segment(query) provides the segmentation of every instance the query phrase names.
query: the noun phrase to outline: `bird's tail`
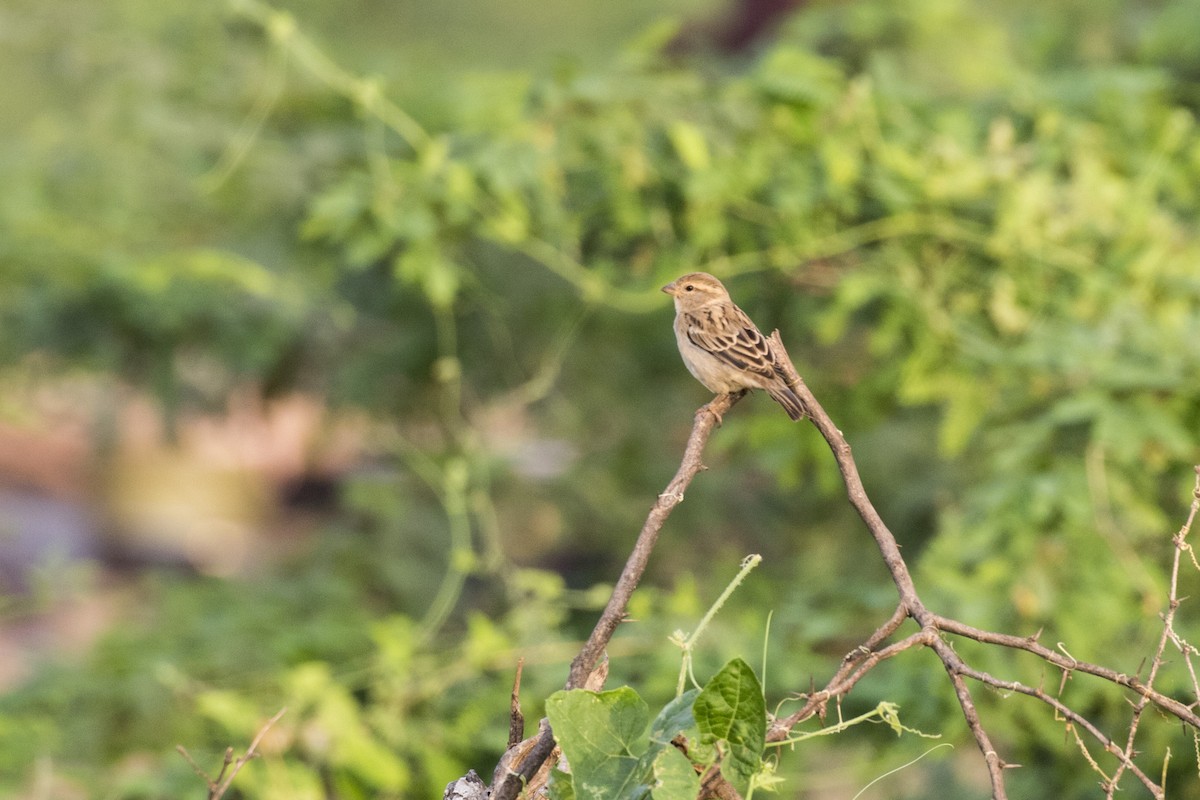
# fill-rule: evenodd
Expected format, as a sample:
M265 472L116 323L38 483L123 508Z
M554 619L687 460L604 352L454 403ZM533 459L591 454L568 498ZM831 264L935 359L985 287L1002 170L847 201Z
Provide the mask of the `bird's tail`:
M803 402L791 387L784 385L767 389L769 396L782 406L792 420L797 421L808 414Z

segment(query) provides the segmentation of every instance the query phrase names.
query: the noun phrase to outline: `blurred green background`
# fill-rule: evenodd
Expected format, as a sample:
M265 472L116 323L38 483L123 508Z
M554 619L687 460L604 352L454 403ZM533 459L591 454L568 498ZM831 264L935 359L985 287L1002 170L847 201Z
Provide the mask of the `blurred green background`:
M287 2L8 1L0 10L0 744L0 794L33 798L172 798L204 795L178 744L215 772L226 745L244 746L270 714L289 708L234 787L242 798L427 798L471 767L488 775L505 743L511 675L523 656L526 717L534 720L593 622L651 503L676 468L695 408L709 398L678 361L663 284L694 268L717 273L763 329L780 328L801 373L852 443L869 492L901 542L928 605L971 624L1058 643L1075 657L1135 674L1154 649L1166 600L1171 537L1183 520L1200 455L1200 2L929 0L800 3L752 35L737 32L770 7L686 0L659 3ZM758 395L737 406L711 441L703 472L668 523L627 624L613 643L610 685L631 684L654 705L672 697L679 663L670 632L691 629L749 552L765 556L702 641L698 677L737 655L759 665L771 615L765 671L768 709L829 678L843 656L893 611L895 592L817 434ZM843 704L848 717L893 699L905 723L950 742L860 797L987 797L985 774L939 663L918 651L881 666ZM1012 797L1099 797L1099 778L1046 707L979 688L982 717L1008 762ZM862 727L779 753L783 797L844 798L932 748L931 741ZM1158 776L1169 747L1170 796L1200 792L1191 734L1148 716L1138 737L1142 768ZM1112 687L1075 676L1062 697L1123 743L1130 707ZM1061 676L1030 657L960 644L972 663L1003 678L1056 687ZM1159 688L1195 701L1182 655L1173 651ZM1200 617L1185 601L1177 627L1195 641ZM1196 571L1187 565L1179 594L1196 595Z

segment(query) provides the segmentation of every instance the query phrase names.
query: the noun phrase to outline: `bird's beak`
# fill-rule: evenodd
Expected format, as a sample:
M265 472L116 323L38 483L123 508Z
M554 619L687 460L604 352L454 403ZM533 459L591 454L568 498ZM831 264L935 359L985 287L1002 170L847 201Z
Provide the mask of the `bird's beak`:
M662 287L661 291L670 295L675 295L676 282L672 282Z

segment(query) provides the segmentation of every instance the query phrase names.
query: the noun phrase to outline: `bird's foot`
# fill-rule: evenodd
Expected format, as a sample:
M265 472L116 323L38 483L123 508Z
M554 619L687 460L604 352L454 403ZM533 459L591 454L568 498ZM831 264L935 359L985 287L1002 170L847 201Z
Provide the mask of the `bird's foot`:
M714 417L716 427L720 427L723 422L723 415L713 407L715 403L726 395L719 395L713 400L703 406L697 411L697 416L707 413Z
M697 412L697 416L703 413L711 414L714 418L718 428L723 424L723 412L720 412L714 407L727 398L731 399L727 406L731 407L733 403L745 396L750 391L747 389L743 389L733 392L717 394L709 403L701 407Z

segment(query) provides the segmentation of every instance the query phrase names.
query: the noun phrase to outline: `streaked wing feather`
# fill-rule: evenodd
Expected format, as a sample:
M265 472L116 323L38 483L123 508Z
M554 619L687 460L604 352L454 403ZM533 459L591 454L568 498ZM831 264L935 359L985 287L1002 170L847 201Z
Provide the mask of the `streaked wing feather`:
M709 308L687 314L687 337L695 345L737 368L761 375L765 380L777 376L774 354L768 341L741 310L734 306L733 313L715 314L713 309Z

